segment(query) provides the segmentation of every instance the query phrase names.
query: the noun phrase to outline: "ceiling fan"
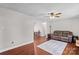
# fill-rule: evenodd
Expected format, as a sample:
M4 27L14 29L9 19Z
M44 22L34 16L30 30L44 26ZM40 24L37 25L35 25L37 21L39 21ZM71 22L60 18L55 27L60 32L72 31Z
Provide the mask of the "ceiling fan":
M59 18L60 17L62 13L60 12L50 12L46 13L48 12L44 12L42 13L37 16L42 17L44 17L42 18L47 17L51 19L55 18Z
M58 12L60 13L56 13L52 12L50 13L48 13L50 17L61 17L59 16L63 13Z

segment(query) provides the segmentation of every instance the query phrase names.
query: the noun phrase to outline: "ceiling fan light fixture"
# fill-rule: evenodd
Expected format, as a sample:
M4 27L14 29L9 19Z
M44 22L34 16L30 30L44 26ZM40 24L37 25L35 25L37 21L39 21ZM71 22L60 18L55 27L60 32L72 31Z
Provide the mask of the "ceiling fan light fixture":
M53 12L49 13L49 15L50 19L54 19L56 17L61 17L59 16L63 13L56 13Z
M50 20L54 19L55 17L54 16L50 16Z

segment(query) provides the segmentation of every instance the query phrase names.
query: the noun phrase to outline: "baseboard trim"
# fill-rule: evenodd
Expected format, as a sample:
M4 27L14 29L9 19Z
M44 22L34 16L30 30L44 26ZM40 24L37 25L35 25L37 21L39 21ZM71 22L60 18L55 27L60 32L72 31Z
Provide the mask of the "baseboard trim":
M33 43L33 41L29 41L29 42L24 43L11 47L0 50L0 53L10 50L15 48L20 47L24 45L26 45L32 43Z

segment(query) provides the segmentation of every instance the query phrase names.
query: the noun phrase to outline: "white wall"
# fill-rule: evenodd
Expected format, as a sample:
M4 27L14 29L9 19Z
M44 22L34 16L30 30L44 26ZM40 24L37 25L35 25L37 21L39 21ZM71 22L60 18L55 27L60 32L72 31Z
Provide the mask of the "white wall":
M66 31L64 30L72 31L74 35L78 35L79 37L79 18L69 18L71 19L67 19L55 20L51 21L51 24L50 22L48 23L52 25L52 32L55 30L62 30Z
M33 30L34 22L34 18L20 13L7 9L3 8L0 8L0 51L2 51L9 48L16 46L17 46L24 43L27 44L29 42L33 42ZM12 44L12 40L14 43L15 44Z

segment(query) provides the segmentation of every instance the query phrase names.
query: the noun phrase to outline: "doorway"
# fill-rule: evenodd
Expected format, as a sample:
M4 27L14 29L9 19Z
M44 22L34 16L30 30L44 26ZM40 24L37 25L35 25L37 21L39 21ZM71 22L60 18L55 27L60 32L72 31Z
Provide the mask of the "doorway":
M44 21L43 23L35 23L34 28L34 45L35 55L37 55L41 52L39 52L39 48L37 46L46 41L47 33L47 25Z

